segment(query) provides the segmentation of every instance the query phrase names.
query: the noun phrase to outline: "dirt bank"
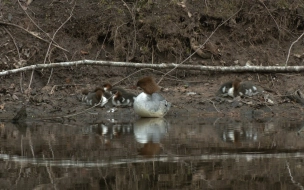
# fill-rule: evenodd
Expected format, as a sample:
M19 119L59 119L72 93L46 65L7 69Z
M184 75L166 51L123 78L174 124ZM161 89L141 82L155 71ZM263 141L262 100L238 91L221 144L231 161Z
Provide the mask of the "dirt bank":
M252 65L281 65L285 64L286 57L291 43L299 37L304 28L304 3L300 1L248 1L241 2L229 0L215 1L196 1L192 0L174 1L149 0L145 1L129 1L117 0L111 1L97 0L83 1L78 0L66 1L29 1L27 6L25 2L9 1L1 1L0 49L0 70L11 69L33 64L88 59L159 63L166 62L172 62L179 63L187 57L212 34L216 27L233 14L238 13L217 30L203 49L186 62L187 64L208 65L223 65L227 66L244 65L248 62ZM303 89L303 74L257 74L248 73L240 74L224 74L177 70L162 81L163 93L174 105L171 115L189 113L199 115L212 113L213 114L239 115L244 110L259 110L263 113L276 115L280 114L289 115L286 111L294 113L299 117L302 113L302 106L288 101L284 95L297 89ZM87 107L79 103L75 95L85 88L91 89L102 84L106 81L114 83L137 70L129 68L102 67L82 66L83 67L55 68L50 78L51 70L38 70L34 72L31 90L27 90L30 82L31 72L1 77L0 90L0 111L4 117L14 115L24 102L28 102L29 114L35 117L39 115L64 115L82 110ZM221 103L213 99L215 93L223 82L238 77L245 80L250 80L263 87L271 90L271 94L275 100L275 105L256 105L245 104L239 107L234 107L229 103ZM144 70L121 82L120 85L129 88L141 77L145 75L153 75L158 80L165 71ZM288 65L300 65L303 61L303 43L301 39L293 48ZM56 34L54 40L61 48L57 48L44 41L35 36L49 41ZM123 108L121 112L131 113ZM106 110L97 109L98 113ZM21 27L31 32L20 29Z

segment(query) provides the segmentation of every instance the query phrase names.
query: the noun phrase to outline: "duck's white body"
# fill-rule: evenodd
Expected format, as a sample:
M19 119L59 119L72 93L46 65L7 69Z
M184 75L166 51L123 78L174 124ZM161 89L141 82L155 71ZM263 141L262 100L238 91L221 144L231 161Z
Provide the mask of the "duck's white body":
M169 110L171 106L171 103L165 100L165 98L161 95L157 93L154 93L151 95L144 92L143 92L140 94L135 98L133 106L134 108L135 113L142 117L163 117Z

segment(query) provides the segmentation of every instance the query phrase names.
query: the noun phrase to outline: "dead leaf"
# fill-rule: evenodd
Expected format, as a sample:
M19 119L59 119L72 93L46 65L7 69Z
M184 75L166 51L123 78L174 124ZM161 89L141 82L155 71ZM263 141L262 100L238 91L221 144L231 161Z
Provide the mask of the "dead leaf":
M21 7L23 10L27 10L27 6L21 5Z
M31 4L33 0L27 0L26 4L29 5Z
M89 52L81 50L80 49L80 53L83 55L88 55L89 53Z
M304 54L300 55L302 54L293 54L293 56L300 59L303 58Z
M4 110L4 109L5 105L4 107L5 103L4 103L0 105L0 110Z
M15 100L19 100L19 98L14 94L13 93L12 99Z
M0 128L2 131L5 127L4 123L0 123Z
M15 84L13 83L12 83L9 88L10 89L14 89L15 88Z
M65 79L65 82L68 84L72 83L71 82L71 78L69 77Z

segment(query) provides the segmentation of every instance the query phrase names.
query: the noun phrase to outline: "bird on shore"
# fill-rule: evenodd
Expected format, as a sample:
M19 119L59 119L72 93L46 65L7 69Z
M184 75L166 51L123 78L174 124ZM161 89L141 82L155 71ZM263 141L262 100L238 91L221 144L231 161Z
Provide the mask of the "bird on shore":
M113 91L114 93L112 99L112 104L116 107L128 107L133 105L134 99L137 97L133 94L131 93L126 93L122 94L121 91Z
M97 88L92 92L90 92L86 89L82 91L82 94L81 101L87 104L88 105L93 106L98 104L99 102L100 104L99 106L101 107L106 106L104 105L108 103L108 99L112 96L108 93L104 92L105 91L101 88Z
M124 89L123 88L114 86L114 87L109 83L105 83L103 86L104 91L109 93L113 95L112 100L112 104L117 107L123 107L132 106L135 98L136 98L136 95L132 93L127 91Z
M152 77L144 77L138 81L136 86L141 88L144 92L141 93L136 97L133 105L135 113L142 117L162 117L167 114L171 106L171 103L166 100L161 94L160 94L156 92L160 90L160 88L153 79Z
M242 81L238 78L233 81L230 81L223 84L220 88L217 93L218 96L228 96L233 97L242 96L240 97L247 96L252 96L263 93L264 90L260 87L256 85L251 82L247 81Z

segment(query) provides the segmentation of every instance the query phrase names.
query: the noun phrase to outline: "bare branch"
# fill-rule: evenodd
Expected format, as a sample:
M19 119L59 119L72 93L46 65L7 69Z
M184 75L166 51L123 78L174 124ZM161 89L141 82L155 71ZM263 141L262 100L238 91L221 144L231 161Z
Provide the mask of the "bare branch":
M19 5L23 11L24 11L27 16L36 27L41 31L48 37L53 41L50 41L56 44L57 45L59 44L55 42L54 39L53 39L39 26L30 16L25 9L23 9L21 4L20 1L21 0L18 0Z
M304 33L304 31L291 45L289 49L286 61L285 65L286 67L289 59L292 46L296 43L303 37Z
M7 75L35 69L55 68L58 67L66 67L84 65L112 66L117 67L143 68L164 69L169 69L176 68L186 70L209 71L213 72L232 73L254 72L265 73L277 72L281 73L296 72L304 72L304 66L212 66L190 65L181 65L173 63L150 64L146 63L142 63L120 62L107 61L85 60L78 60L80 61L64 62L45 64L39 64L27 66L21 68L4 71L0 72L0 76L4 76Z
M6 25L13 26L25 31L35 37L47 43L51 43L49 41L42 38L35 34L35 33L28 30L22 27L12 23L8 23L6 22L0 21L0 25ZM69 51L61 47L60 46L53 43L52 45L64 51L69 52Z
M14 38L10 32L5 28L7 27L4 27L4 29L9 35L13 41L14 44L18 54L19 60L17 61L21 61L21 57L18 46L17 45ZM20 90L23 94L23 81L22 83L23 80L22 73L20 73Z
M62 25L57 29L53 35L53 36L49 45L45 56L44 63L44 65L48 56L50 61L50 57L51 53L49 53L52 43L53 42L54 42L55 37L57 33L71 18L73 14L73 11L76 5L76 3L75 3L71 10L70 15ZM49 84L51 77L53 73L53 69L52 68L47 84ZM31 71L34 72L34 71L35 70ZM30 86L29 87L30 89Z

